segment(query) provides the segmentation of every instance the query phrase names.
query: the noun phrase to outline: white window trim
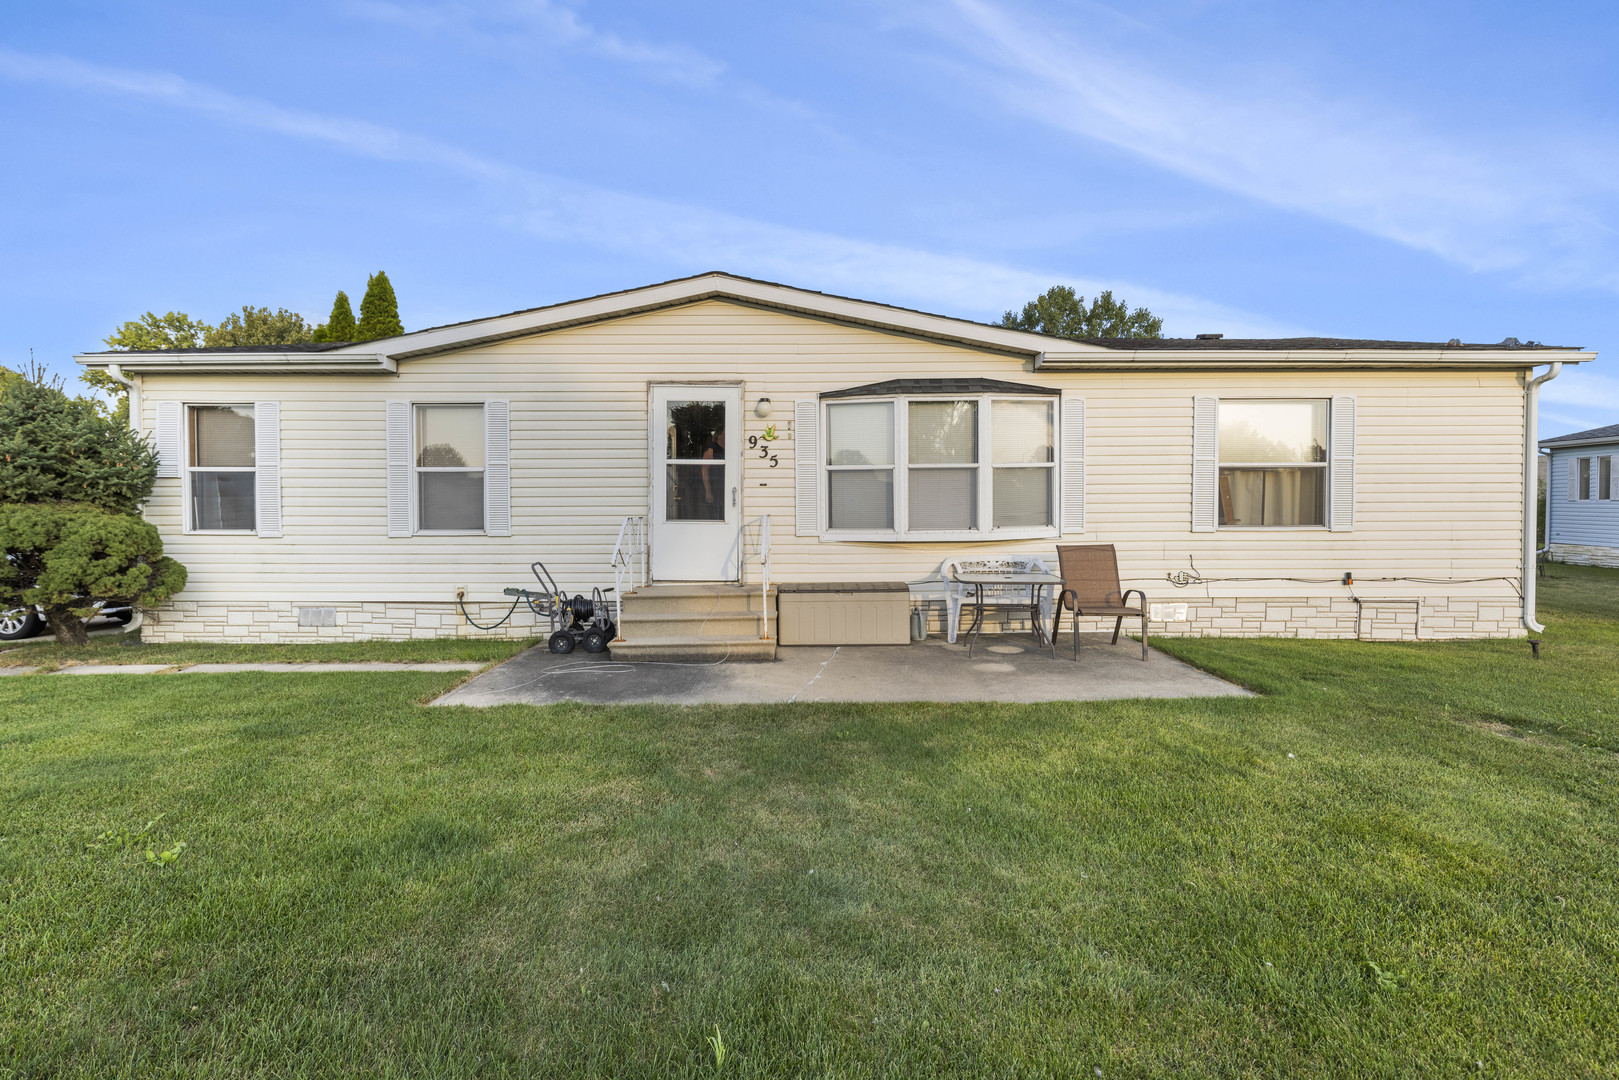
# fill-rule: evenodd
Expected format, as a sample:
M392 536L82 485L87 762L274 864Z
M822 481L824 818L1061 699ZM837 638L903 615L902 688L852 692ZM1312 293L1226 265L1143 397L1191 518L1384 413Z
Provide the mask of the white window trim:
M1277 533L1282 532L1331 532L1332 519L1332 465L1334 450L1332 442L1332 397L1304 397L1291 395L1282 397L1246 397L1216 398L1214 470L1215 468L1215 513L1216 531ZM1281 463L1277 462L1261 463L1226 462L1221 455L1219 447L1219 407L1226 401L1239 402L1257 401L1270 402L1310 402L1325 401L1327 406L1326 427L1326 459L1320 462ZM1304 468L1317 468L1323 470L1323 523L1318 525L1229 525L1220 523L1219 482L1221 471L1227 468L1273 470Z
M817 467L820 537L832 541L928 543L991 542L1062 537L1062 505L1061 474L1063 427L1060 395L989 393L942 393L930 394L855 396L820 400L819 416L820 432ZM978 461L972 465L921 465L920 469L971 468L978 470L978 528L969 530L908 530L909 509L908 402L971 400L978 404ZM1054 440L1052 460L1045 463L1021 463L999 467L1044 468L1051 470L1050 525L997 528L993 526L993 432L993 402L999 400L1046 402L1051 411ZM894 461L888 465L831 466L827 462L830 440L829 409L840 404L892 402L894 410ZM829 477L834 471L876 471L885 469L892 470L895 528L888 530L832 529L829 524L831 507Z
M257 536L257 497L254 502L255 529L205 529L197 527L194 520L192 479L193 473L230 472L245 472L255 474L255 495L257 483L257 465L249 467L200 467L191 465L192 413L193 408L254 408L254 420L257 425L257 412L252 401L223 401L219 402L181 402L179 461L182 490L182 533L188 535L225 536ZM256 453L256 428L254 449Z
M488 413L486 401L421 401L411 400L410 405L409 434L408 494L413 535L432 536L488 536L488 505L489 501L487 465ZM417 464L419 453L419 409L437 406L465 407L478 405L483 415L480 441L484 448L485 461L481 467L422 467ZM423 529L420 524L420 492L419 473L479 472L483 476L483 527L475 530Z

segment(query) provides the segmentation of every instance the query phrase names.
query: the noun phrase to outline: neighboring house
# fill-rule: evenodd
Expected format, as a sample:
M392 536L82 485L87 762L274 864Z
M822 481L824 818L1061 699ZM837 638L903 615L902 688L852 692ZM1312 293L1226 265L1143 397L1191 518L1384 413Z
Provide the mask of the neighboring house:
M77 361L134 380L133 423L155 436L163 471L145 513L189 572L189 586L146 623L147 639L273 641L470 634L456 595L480 624L506 612L502 588L530 584L529 562L543 559L570 592L612 582L611 556L646 517L654 582L759 582L762 525L770 522L772 582L928 581L953 554L1053 553L1058 542L1116 544L1125 587L1144 588L1157 609L1154 633L1417 637L1516 637L1531 623L1533 523L1533 367L1592 359L1574 348L1308 339L1064 340L716 273L359 344L85 354ZM497 634L534 634L537 619L522 608Z
M1540 448L1548 452L1546 519L1546 543L1549 556L1556 561L1619 568L1619 474L1619 424L1541 440Z

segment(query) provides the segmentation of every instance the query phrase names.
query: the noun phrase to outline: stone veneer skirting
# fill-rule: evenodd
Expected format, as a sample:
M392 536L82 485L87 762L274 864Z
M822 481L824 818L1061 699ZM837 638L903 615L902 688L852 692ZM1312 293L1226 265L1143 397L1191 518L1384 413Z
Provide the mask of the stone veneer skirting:
M1619 547L1554 543L1549 547L1549 555L1553 561L1571 564L1619 568Z
M177 599L146 617L142 633L145 641L163 643L193 641L266 643L422 639L448 637L523 639L548 633L548 625L521 605L506 624L494 630L476 629L463 618L454 603L384 601L323 604L333 611L335 626L299 626L299 603L256 601L191 601ZM1326 598L1206 598L1168 593L1152 599L1164 603L1186 603L1187 621L1154 623L1149 630L1153 636L1204 636L1354 639L1357 631L1357 606L1349 596ZM1422 599L1419 635L1416 607L1408 600L1365 598L1359 636L1369 641L1526 637L1516 599L1484 600L1426 597ZM468 603L467 610L475 621L491 626L507 613L509 603ZM989 631L1027 629L1027 616L991 609ZM929 603L930 634L942 634L944 615L942 602ZM1080 621L1082 630L1111 630L1112 619ZM1140 624L1135 620L1125 619L1126 633Z

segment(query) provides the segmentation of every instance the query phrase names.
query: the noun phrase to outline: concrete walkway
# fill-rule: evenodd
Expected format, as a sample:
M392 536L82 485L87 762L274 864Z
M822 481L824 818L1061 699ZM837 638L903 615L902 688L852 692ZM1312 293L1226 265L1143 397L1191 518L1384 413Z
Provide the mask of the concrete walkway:
M81 664L63 667L52 673L59 675L123 675L164 673L179 674L254 672L306 673L313 672L392 672L396 671L463 672L477 671L486 666L487 662L376 662L248 663L144 664ZM35 667L0 667L0 677L35 673L42 669Z
M1055 660L1026 637L984 638L969 659L964 645L950 645L939 639L907 646L781 647L776 661L681 664L618 661L576 653L557 657L537 646L438 698L433 705L548 704L565 701L596 703L752 704L793 702L968 701L1028 702L1224 696L1251 696L1249 692L1155 651L1143 663L1139 643L1126 640L1110 647L1107 635L1085 636L1081 661L1075 664L1067 637Z

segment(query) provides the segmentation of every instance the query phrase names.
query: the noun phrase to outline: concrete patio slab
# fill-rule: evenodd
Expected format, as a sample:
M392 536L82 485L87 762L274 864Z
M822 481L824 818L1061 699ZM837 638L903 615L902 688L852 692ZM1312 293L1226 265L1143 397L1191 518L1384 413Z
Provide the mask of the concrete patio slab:
M995 701L1026 702L1225 696L1251 696L1250 692L1155 651L1143 663L1136 641L1110 646L1106 635L1086 636L1078 664L1060 648L1056 659L1027 638L983 639L969 659L965 646L934 640L906 646L803 646L779 648L776 662L684 664L614 661L601 656L554 656L541 647L530 649L432 702L436 705L550 704L565 701L593 703L748 704L803 702Z

